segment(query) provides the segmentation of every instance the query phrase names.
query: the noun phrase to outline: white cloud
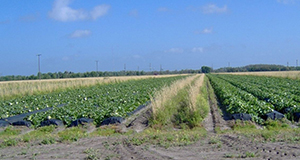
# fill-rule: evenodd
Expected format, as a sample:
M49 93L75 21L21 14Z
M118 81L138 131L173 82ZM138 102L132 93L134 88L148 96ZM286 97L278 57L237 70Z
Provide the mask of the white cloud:
M180 48L172 48L170 49L165 51L165 52L172 53L183 53L184 50Z
M207 5L206 5L202 7L202 12L205 14L221 13L226 13L228 10L227 5L222 6L224 7L219 7L214 4L209 4Z
M94 7L94 8L90 13L92 19L94 20L106 14L110 8L110 6L108 5L101 5Z
M193 47L191 51L195 53L196 52L203 52L203 48L201 47L194 47L194 49Z
M295 0L277 0L278 3L289 4L294 4L295 2Z
M48 13L49 17L55 20L60 21L66 22L69 21L74 21L92 19L94 20L106 14L108 11L110 7L109 5L101 5L97 6L90 12L86 12L85 10L81 9L73 9L68 5L72 2L69 0L56 0L53 5L53 6L52 10Z
M74 31L72 34L71 33L69 37L72 38L80 38L89 36L91 33L91 31L87 30L78 30Z
M135 10L131 10L129 13L130 16L135 17L139 17L139 13L138 10L134 9Z

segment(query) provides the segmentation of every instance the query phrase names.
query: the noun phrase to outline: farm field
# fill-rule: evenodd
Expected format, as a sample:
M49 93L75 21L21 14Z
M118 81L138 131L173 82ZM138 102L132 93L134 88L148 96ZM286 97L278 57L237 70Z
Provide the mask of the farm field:
M16 97L31 95L36 94L47 93L55 91L60 91L65 89L72 88L84 87L98 84L102 84L114 82L121 82L134 79L143 79L153 77L157 77L155 76L126 76L124 77L120 76L118 77L107 77L85 78L77 78L61 79L57 79L35 80L13 81L1 81L0 84L1 91L0 92L0 100L5 99L10 99ZM159 77L166 77L175 76L173 75L163 75Z
M153 78L149 78L141 80L128 80L124 82L119 82L95 85L88 87L83 87L75 89L68 89L64 91L54 92L47 94L34 95L2 101L1 104L1 112L2 114L0 118L2 119L17 115L36 111L37 110L53 107L53 109L43 112L35 113L25 118L25 120L31 121L36 128L43 121L49 119L56 119L61 120L64 124L69 125L73 121L79 118L90 118L95 119L97 125L100 125L101 121L112 116L118 116L125 117L127 113L131 112L141 105L146 103L154 93L154 92L162 87L171 83L171 82L182 78L181 76L173 76L171 77ZM61 107L56 107L60 105L65 105Z
M280 77L294 79L300 79L300 71L267 71L269 72L265 71L261 71L263 72L241 72L225 73L220 73L222 74L226 74L243 75L248 75L263 76Z
M290 120L294 120L298 121L299 117L293 116L300 111L300 91L299 93L300 85L300 81L282 78L267 77L243 75L227 75L215 74L213 75L209 75L211 82L214 87L216 95L218 96L220 101L223 106L226 106L226 110L231 114L240 113L246 113L250 114L255 117L255 122L260 122L263 120L261 118L266 114L274 111L274 110L287 115L285 116Z
M241 158L254 159L299 159L300 139L300 131L295 115L299 110L299 80L261 76L218 74L199 75L147 78L140 80L128 80L67 89L51 92L47 94L43 93L2 100L0 110L2 118L43 109L48 106L54 108L45 112L34 113L24 119L32 122L32 126L28 128L23 126L10 126L0 129L0 159L7 159L237 159ZM125 121L118 125L101 126L101 121L107 117L125 117ZM64 126L57 127L53 126L39 127L40 122L49 119L58 119L63 121ZM78 118L93 118L93 124L84 124L77 127L65 127ZM231 114L246 113L252 116L252 121L231 120ZM286 118L274 120L265 120L265 115L275 110L283 114ZM127 115L141 105L146 105L143 109L131 115ZM61 107L55 107L60 104L66 104Z

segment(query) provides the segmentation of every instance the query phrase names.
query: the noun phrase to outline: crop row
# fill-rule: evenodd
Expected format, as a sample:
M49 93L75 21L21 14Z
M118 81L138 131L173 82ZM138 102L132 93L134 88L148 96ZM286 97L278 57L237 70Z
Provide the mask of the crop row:
M284 78L268 77L258 76L260 77L254 76L250 76L232 75L230 76L218 75L219 77L233 82L233 83L238 82L249 83L258 87L259 88L268 89L270 92L275 93L282 94L282 95L290 98L297 102L300 102L300 81L298 80L293 80Z
M275 109L276 110L280 112L285 113L289 110L294 110L294 111L298 110L300 106L299 101L299 95L297 95L295 90L293 91L289 88L296 88L300 86L300 83L295 83L291 80L282 78L275 78L256 76L251 76L229 75L217 75L218 77L223 79L236 86L252 94L258 98L274 105ZM297 82L297 80L293 80L295 81ZM289 84L293 84L292 86Z
M164 86L184 77L185 76L175 76L177 77L155 78L151 78L140 80L130 80L125 82L105 84L79 88L77 89L67 90L63 92L52 93L45 95L28 96L23 98L2 102L1 113L6 113L5 117L20 114L47 107L53 107L53 109L45 112L41 112L30 115L25 119L32 122L36 127L41 122L48 119L58 119L63 121L67 126L72 121L79 118L93 118L98 125L103 119L113 116L117 116L124 117L128 113L136 109L140 105L146 103L155 92ZM60 104L67 104L62 107L55 107Z
M257 76L233 75L225 75L220 74L216 75L209 75L211 82L217 81L221 81L223 86L232 86L237 89L242 91L242 93L236 93L240 95L238 96L246 97L242 94L250 95L254 97L265 104L269 106L273 109L282 113L287 113L287 117L290 119L293 119L293 115L295 112L299 112L299 92L296 88L300 88L299 81L282 78L269 77ZM245 113L249 113L255 115L251 112L253 107L249 103L246 107L243 105L237 106L237 108L241 107L242 108L248 108ZM228 101L228 99L233 99L227 96L227 99L223 100L220 98L221 102L224 101ZM262 113L261 109L257 109L257 112ZM233 89L229 89L228 92L232 92ZM216 94L220 97L223 95ZM243 99L247 102L250 100ZM260 108L262 106L256 105ZM237 103L236 101L232 103ZM215 83L220 83L216 82Z
M274 106L264 101L260 100L251 94L245 91L214 75L209 74L208 77L209 78L216 95L222 104L222 105L226 107L227 112L231 114L244 113L251 114L254 120L259 121L260 121L261 117L267 113L271 112L274 108Z

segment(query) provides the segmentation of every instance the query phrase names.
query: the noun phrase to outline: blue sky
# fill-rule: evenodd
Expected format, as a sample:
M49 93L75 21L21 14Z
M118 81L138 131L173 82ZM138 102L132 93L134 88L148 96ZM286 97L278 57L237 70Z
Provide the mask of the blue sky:
M250 64L275 64L295 66L296 60L300 58L300 0L213 0L209 1L189 0L153 0L149 1L133 0L46 0L1 0L0 11L0 75L27 75L36 74L38 70L37 54L41 54L41 73L62 71L83 72L96 70L96 60L98 60L99 71L121 71L126 63L126 70L140 70L149 71L151 63L151 70L159 70L161 64L164 70L198 69L202 66L206 65L214 68L227 67L230 62L230 67L244 66Z

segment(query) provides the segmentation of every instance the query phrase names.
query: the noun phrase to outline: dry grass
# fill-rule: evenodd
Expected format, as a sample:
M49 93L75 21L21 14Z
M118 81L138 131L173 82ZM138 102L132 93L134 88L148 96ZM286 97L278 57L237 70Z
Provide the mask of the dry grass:
M184 79L174 82L171 86L167 87L165 87L160 91L155 93L154 98L151 98L151 105L153 113L154 118L155 120L155 116L157 112L157 111L164 107L164 106L167 102L178 94L178 92L186 86L190 84L196 78L196 74L195 76L190 76Z
M12 97L28 95L31 95L41 93L46 93L69 88L75 88L94 85L98 84L102 84L116 82L120 82L129 80L134 79L143 79L153 77L163 77L176 76L174 75L163 75L161 76L136 76L114 77L108 77L86 78L82 78L64 79L60 79L40 80L36 80L16 81L0 82L0 99L6 99Z
M249 75L266 76L281 77L295 79L300 79L300 71L270 71L268 72L242 72L226 73L220 73L223 74L230 74L245 75Z
M174 127L183 129L188 128L201 127L201 123L206 116L209 110L209 107L207 99L207 91L205 86L203 86L205 74L201 74L188 77L184 79L174 82L171 86L163 88L163 89L155 94L155 98L151 99L151 104L153 113L152 118L150 122L153 128L166 129Z
M188 92L189 98L189 106L190 110L195 112L196 111L198 107L197 106L197 102L200 91L200 87L202 86L204 80L204 76L206 75L202 74L201 73L200 77L196 77L198 78L196 79L194 85L190 85Z

